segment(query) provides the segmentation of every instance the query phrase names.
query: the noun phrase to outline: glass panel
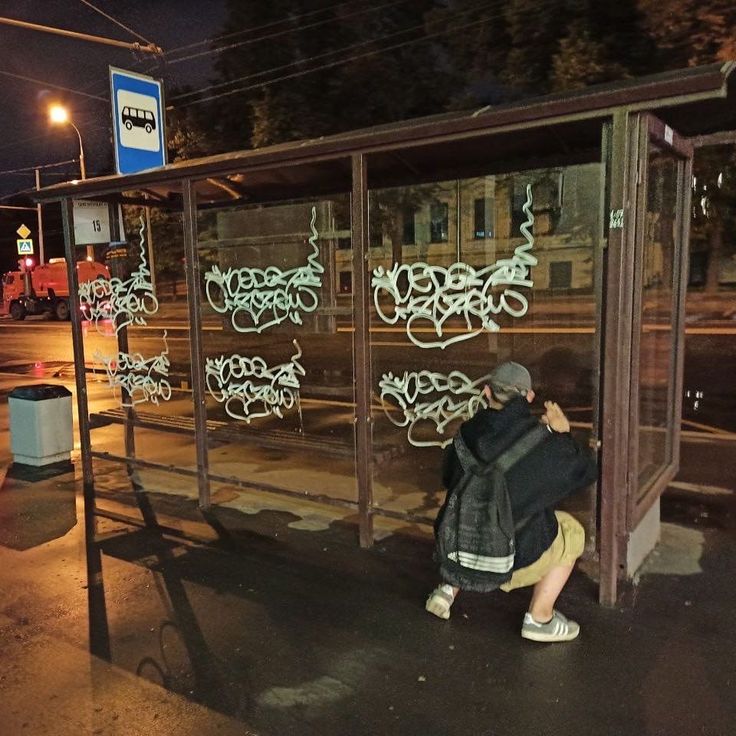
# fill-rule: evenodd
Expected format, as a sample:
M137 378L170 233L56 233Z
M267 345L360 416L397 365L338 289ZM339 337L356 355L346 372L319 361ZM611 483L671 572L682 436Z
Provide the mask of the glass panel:
M674 376L674 364L672 323L675 313L675 293L673 286L678 222L677 209L679 160L674 156L651 145L648 163L647 204L643 227L641 275L641 327L639 357L639 413L638 480L640 489L644 489L671 460L671 436L673 428L673 398L671 388Z
M289 201L266 205L237 205L213 207L203 201L198 210L198 248L202 278L202 307L210 473L216 478L233 478L261 489L277 489L356 503L353 380L352 259L349 196L341 195L329 199ZM213 496L213 502L235 502L239 485L230 485L227 493Z
M592 409L595 398L596 338L600 310L596 295L594 265L596 252L601 246L601 196L604 172L598 162L582 165L471 178L426 185L376 190L370 192L371 274L374 304L371 318L374 449L381 462L374 464L374 502L381 509L433 516L442 498L440 474L442 447L450 442L459 424L477 409L484 379L498 362L513 359L530 367L538 396L533 407L539 414L546 399L558 400L569 414L578 438L585 443L591 436ZM416 244L407 244L398 225L409 202L413 210ZM551 279L554 263L565 262L566 289L562 295ZM440 243L433 235L441 208L445 212L447 237ZM592 498L577 500L587 512L592 508Z
M85 320L82 324L89 394L92 450L191 472L187 475L97 459L95 470L96 488L114 490L132 486L149 491L197 497L196 460L191 386L187 294L183 265L184 261L182 215L175 209L127 205L122 207L101 202L75 202L75 230L80 260L86 254L85 263L78 272L94 270L93 277L80 284L80 300ZM130 198L143 199L139 193L129 192Z

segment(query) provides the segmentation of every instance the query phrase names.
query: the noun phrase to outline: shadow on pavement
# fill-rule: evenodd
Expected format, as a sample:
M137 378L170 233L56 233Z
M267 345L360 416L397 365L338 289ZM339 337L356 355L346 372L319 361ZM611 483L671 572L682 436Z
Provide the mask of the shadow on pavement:
M32 548L63 536L76 524L76 502L73 475L59 476L56 482L47 480L43 483L33 483L15 476L12 465L0 489L0 545L17 550L24 550Z
M166 533L154 525L162 510L186 521L203 519L194 502L138 492L128 502L136 501L147 525L139 527L99 518L97 539L87 551L96 559L107 605L94 607L91 626L104 634L113 663L212 709L238 719L262 736L296 734L369 736L391 734L410 736L550 734L726 734L736 715L732 694L734 634L728 624L736 599L730 580L736 553L734 540L709 530L701 564L706 573L697 575L650 575L630 591L626 609L600 609L594 583L577 573L561 599L561 608L581 622L584 631L579 641L564 645L539 645L521 640L518 633L529 592L483 595L461 594L447 623L429 616L423 609L424 597L436 581L430 546L423 540L393 534L366 551L356 547L354 525L338 521L328 529L311 532L290 528L291 513L262 511L248 516L233 509L212 508L210 522L217 532L207 544Z

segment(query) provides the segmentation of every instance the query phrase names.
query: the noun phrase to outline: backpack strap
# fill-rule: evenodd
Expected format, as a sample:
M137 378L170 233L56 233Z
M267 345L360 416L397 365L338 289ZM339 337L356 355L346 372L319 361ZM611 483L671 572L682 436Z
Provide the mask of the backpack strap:
M473 453L468 447L459 430L454 438L453 443L458 459L462 467L464 472L474 472L480 475L484 465L480 463Z
M548 431L545 424L538 423L518 439L506 450L494 460L489 463L481 463L463 440L461 432L458 431L453 441L455 450L464 472L472 472L478 475L490 475L493 471L498 470L504 474L514 465L525 456L547 437Z
M516 441L493 462L497 468L504 474L520 460L530 452L548 436L549 432L545 424L538 423L531 429Z

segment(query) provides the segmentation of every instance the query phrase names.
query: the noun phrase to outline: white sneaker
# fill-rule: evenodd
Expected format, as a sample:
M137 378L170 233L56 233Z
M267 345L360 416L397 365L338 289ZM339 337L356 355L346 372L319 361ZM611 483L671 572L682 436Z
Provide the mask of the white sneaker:
M450 610L451 606L454 601L454 597L443 590L439 585L430 595L427 600L425 607L427 611L440 618L446 620L450 618Z
M554 609L552 619L546 623L540 623L534 620L531 613L527 612L524 617L523 625L521 631L521 636L527 639L540 642L561 642L573 640L579 635L580 629L579 624L569 619Z

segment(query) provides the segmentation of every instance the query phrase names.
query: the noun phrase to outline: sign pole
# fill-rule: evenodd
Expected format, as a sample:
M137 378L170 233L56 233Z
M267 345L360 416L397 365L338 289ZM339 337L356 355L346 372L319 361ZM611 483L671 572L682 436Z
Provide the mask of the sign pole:
M37 210L38 233L39 255L39 264L42 265L45 263L44 240L43 229L42 210L42 206L39 202L36 206ZM35 178L36 190L40 191L40 170L37 166L35 169Z

